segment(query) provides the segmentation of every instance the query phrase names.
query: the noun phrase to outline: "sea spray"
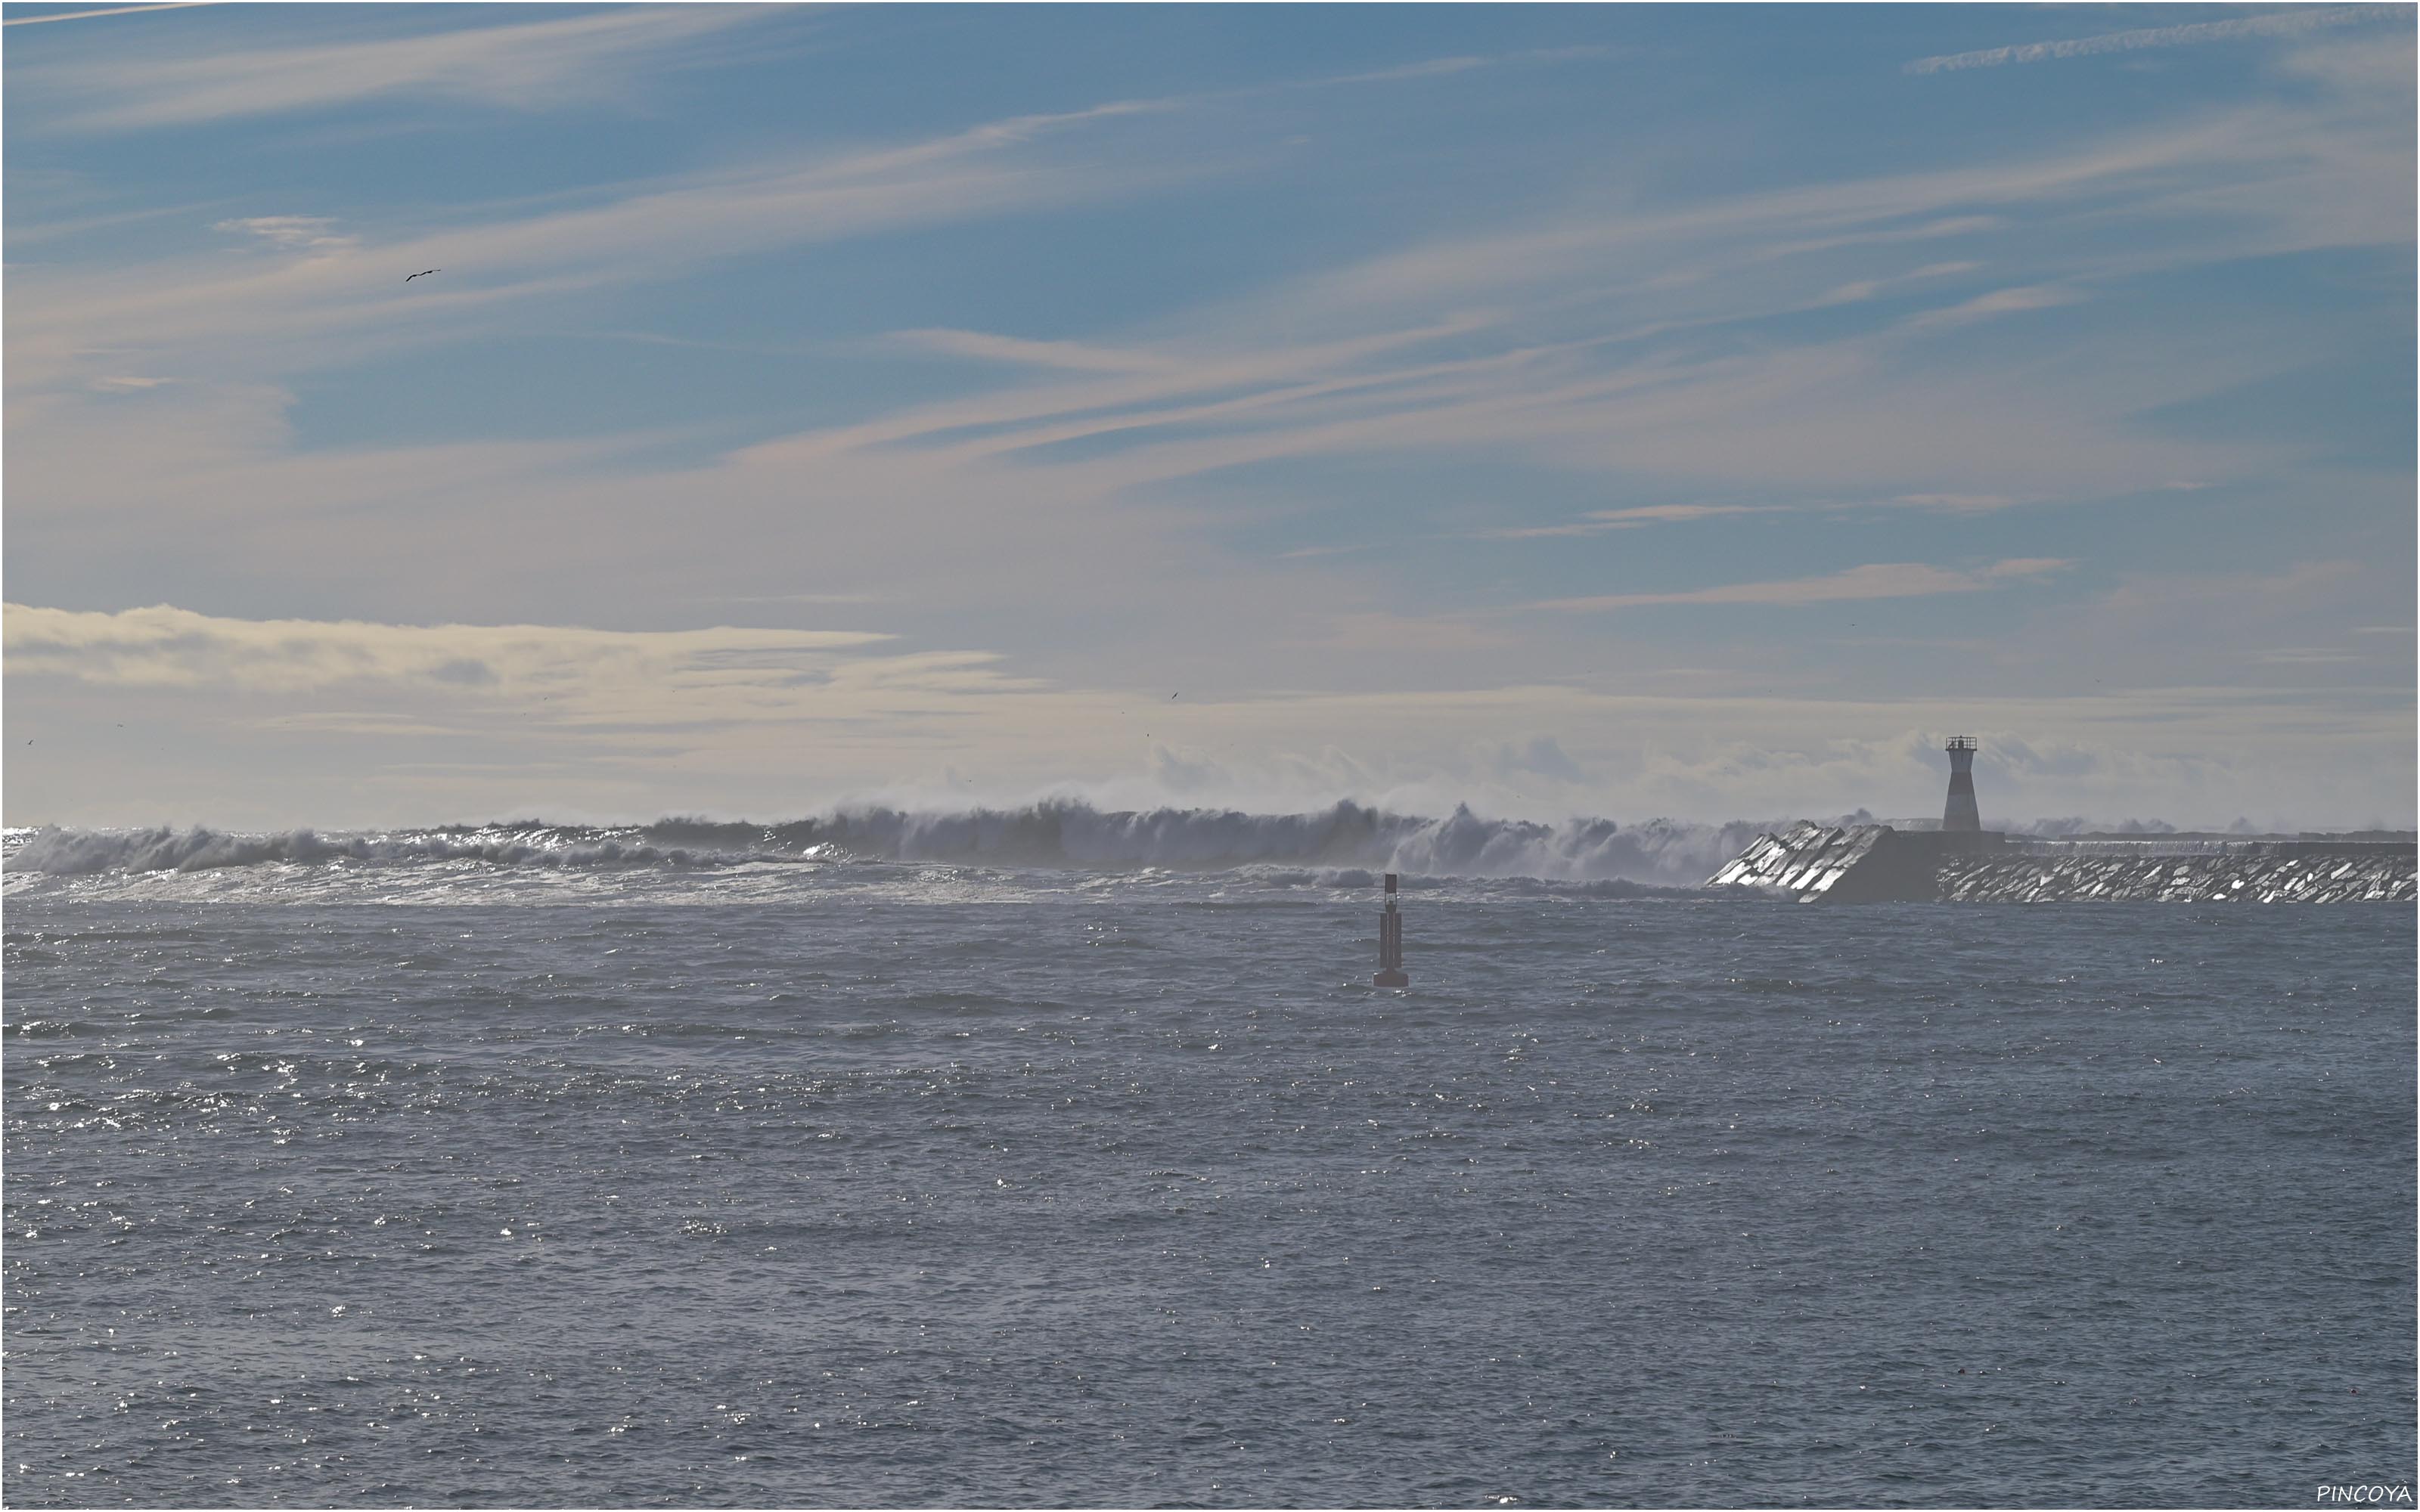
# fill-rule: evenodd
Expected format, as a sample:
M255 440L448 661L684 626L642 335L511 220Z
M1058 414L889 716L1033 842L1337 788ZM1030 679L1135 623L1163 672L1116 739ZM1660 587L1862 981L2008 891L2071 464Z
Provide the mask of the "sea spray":
M774 825L674 818L643 826L591 827L537 822L366 832L234 833L203 827L114 830L47 828L17 835L8 870L59 874L194 871L270 865L391 865L471 860L504 867L720 867L771 861L888 861L1114 872L1155 868L1188 872L1287 868L1578 883L1621 881L1685 886L1696 884L1765 827L1761 821L1709 825L1660 819L1632 825L1590 816L1558 824L1482 817L1461 806L1443 818L1397 813L1350 801L1311 812L1271 814L1208 809L1100 810L1082 801L1062 799L1007 808L940 811L860 806Z
M1737 820L1717 824L1659 818L1633 824L1585 816L1556 823L1484 817L1461 805L1443 817L1401 813L1346 799L1323 810L1288 813L1173 807L1134 810L1100 810L1078 798L1054 798L1018 806L945 810L849 805L814 816L773 824L673 817L642 825L593 826L535 821L365 831L296 830L254 834L200 827L11 829L6 836L8 872L73 875L204 871L272 865L371 867L472 861L499 867L714 869L780 862L896 862L1108 872L1157 869L1188 872L1250 872L1264 878L1292 868L1329 877L1398 872L1408 876L1695 887L1781 820ZM2080 818L2009 826L2015 833L2066 834L2088 827ZM2152 834L2171 828L2159 821L2128 821L2101 829ZM1872 823L1863 811L1826 823Z

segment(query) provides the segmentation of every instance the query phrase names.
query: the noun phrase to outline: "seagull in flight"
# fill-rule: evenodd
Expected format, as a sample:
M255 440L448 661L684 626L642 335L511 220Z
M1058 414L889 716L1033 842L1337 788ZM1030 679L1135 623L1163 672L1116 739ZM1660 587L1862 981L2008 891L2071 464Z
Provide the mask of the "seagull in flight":
M408 283L419 277L442 271L442 269L429 269L408 275L404 282Z

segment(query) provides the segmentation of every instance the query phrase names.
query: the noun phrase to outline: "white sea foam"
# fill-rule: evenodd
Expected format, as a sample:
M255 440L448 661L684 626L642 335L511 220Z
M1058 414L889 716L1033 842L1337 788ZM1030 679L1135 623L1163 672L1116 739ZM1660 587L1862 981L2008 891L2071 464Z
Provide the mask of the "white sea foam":
M201 871L275 864L320 865L347 861L367 863L468 860L508 866L716 865L751 857L695 854L684 848L654 846L628 832L586 831L550 826L540 831L493 830L322 835L309 828L269 834L233 833L197 826L181 831L164 827L134 830L46 828L36 831L8 857L8 871L64 874Z
M1624 881L1693 886L1766 826L1751 822L1711 825L1658 820L1630 825L1599 817L1554 823L1484 818L1462 807L1443 818L1395 813L1348 801L1314 812L1274 814L1199 809L1105 811L1073 799L1015 807L937 812L860 807L771 825L672 818L650 825L604 829L533 823L359 833L303 830L248 835L205 828L121 830L45 828L22 838L6 863L9 871L69 874L198 871L283 864L385 866L471 860L504 867L724 867L743 862L868 860L1118 872L1155 868L1191 872L1269 868L1573 882Z

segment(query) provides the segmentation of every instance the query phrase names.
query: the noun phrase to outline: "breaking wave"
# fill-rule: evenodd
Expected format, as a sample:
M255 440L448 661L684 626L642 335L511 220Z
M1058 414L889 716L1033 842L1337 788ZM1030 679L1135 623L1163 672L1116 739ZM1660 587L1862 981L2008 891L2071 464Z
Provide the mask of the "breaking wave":
M33 832L8 857L7 870L76 875L114 872L192 872L277 863L389 862L471 860L500 864L564 867L622 865L688 866L723 864L734 858L651 845L623 833L543 826L322 836L311 828L267 835L223 832L198 826L181 832L166 827L130 831L46 828Z
M327 866L481 862L502 867L598 868L716 868L771 862L910 862L1109 872L1314 869L1433 876L1695 886L1745 846L1769 822L1712 825L1659 820L1626 825L1598 817L1553 823L1480 817L1464 807L1442 818L1396 813L1349 801L1312 813L1269 814L1198 809L1104 811L1074 799L1007 808L934 813L868 806L773 825L670 818L648 825L603 828L531 823L371 832L242 834L203 828L127 830L53 828L12 833L7 871L67 874L196 871L271 865Z
M647 827L647 837L659 842L910 861L1121 871L1152 868L1201 872L1274 866L1388 871L1424 875L1697 883L1755 836L1758 824L1711 825L1658 821L1625 826L1607 819L1581 818L1557 824L1482 818L1461 807L1444 819L1395 813L1348 801L1309 813L1273 814L1199 809L1105 811L1066 799L1010 809L941 813L864 808L764 828L671 819Z

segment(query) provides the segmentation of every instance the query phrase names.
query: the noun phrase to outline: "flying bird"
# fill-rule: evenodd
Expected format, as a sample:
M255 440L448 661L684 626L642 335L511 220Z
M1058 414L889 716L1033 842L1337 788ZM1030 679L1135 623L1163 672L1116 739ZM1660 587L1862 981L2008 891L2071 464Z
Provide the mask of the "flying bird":
M419 277L441 271L442 269L429 269L408 275L404 282L410 282Z

